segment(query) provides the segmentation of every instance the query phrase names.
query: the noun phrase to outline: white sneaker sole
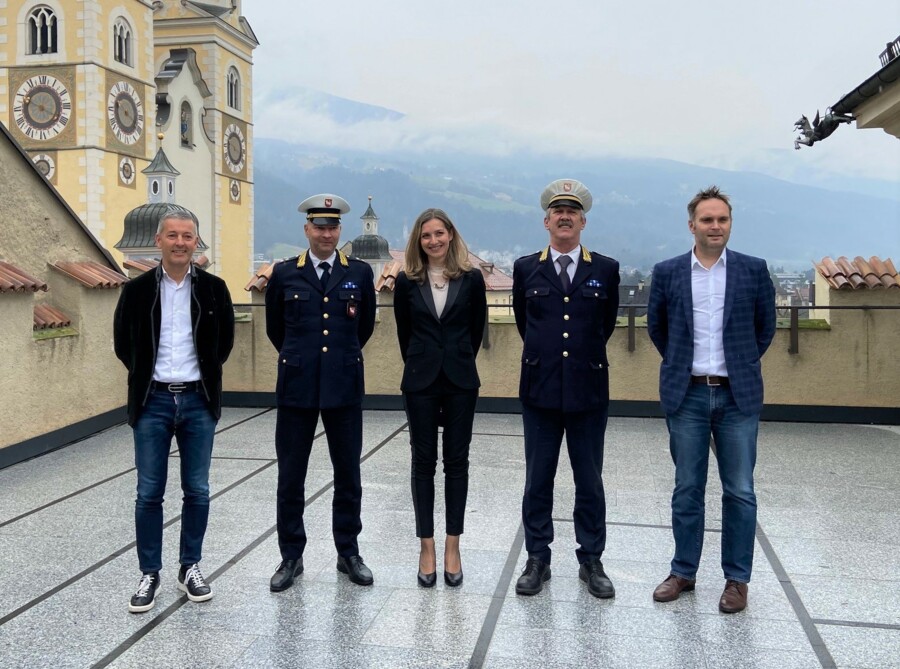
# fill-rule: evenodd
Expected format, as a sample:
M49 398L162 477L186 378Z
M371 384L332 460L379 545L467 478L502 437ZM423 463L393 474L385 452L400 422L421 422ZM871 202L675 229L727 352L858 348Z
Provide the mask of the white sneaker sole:
M187 586L181 582L177 582L177 588L181 591L185 593L190 601L197 602L201 602L210 600L213 596L212 591L204 595L192 595L189 591Z
M148 604L141 606L137 606L129 603L128 609L130 613L142 613L151 610L155 604L155 596L153 601Z

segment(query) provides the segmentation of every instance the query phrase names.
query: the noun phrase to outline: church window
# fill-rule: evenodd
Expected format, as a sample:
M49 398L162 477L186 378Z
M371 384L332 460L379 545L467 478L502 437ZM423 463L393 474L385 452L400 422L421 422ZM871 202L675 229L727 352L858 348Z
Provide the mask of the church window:
M241 94L240 77L235 67L231 67L228 71L227 80L227 102L228 106L236 110L240 110L240 96Z
M57 34L57 19L54 13L48 6L38 6L31 11L27 20L29 47L28 54L40 54L57 53L58 49Z
M181 104L180 127L180 132L181 146L189 148L193 146L193 126L191 105L186 100Z
M125 19L120 17L116 21L113 30L113 39L114 57L115 61L126 65L133 66L133 59L132 55L133 49L133 39L131 27Z

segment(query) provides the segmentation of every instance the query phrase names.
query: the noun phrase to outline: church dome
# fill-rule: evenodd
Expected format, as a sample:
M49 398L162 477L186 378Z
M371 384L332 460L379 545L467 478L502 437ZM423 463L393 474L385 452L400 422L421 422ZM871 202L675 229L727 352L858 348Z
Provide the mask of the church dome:
M160 219L165 212L184 212L191 214L189 210L179 205L168 203L151 203L138 206L125 216L123 236L119 242L113 246L118 249L155 248L155 238ZM197 250L205 250L209 247L200 239L197 246Z
M351 243L352 252L353 256L359 259L369 261L385 261L393 259L389 251L389 244L387 240L379 235L367 234L363 234L354 239Z

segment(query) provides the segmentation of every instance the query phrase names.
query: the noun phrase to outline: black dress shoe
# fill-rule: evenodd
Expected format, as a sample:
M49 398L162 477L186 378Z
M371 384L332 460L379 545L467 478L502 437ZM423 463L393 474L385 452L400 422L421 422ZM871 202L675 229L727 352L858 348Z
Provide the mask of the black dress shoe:
M516 585L516 593L522 595L535 595L542 591L543 583L551 578L551 574L550 565L535 557L529 557L521 576L518 579Z
M461 585L463 581L463 572L461 568L460 571L455 573L444 571L444 580L446 584L451 587L457 587Z
M302 573L304 568L302 557L295 559L290 559L282 561L270 580L270 591L275 592L280 592L285 590L293 585L294 578Z
M581 564L579 571L579 578L586 583L590 594L598 598L613 598L615 595L615 590L613 585L605 573L601 560L598 557Z
M417 575L417 580L419 585L426 588L430 588L435 586L436 582L436 571L428 574L424 573L420 570Z
M337 570L348 575L350 581L358 585L367 586L373 584L374 580L372 572L364 563L362 557L358 555L354 555L346 558L338 555L337 562Z

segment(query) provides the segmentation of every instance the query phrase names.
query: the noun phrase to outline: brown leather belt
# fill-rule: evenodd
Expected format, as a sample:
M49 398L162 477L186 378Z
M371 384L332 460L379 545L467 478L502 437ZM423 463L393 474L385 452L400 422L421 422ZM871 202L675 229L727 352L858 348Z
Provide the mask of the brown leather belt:
M695 385L701 385L714 386L729 387L730 383L728 377L705 375L698 376L692 375L691 378L691 383Z
M165 382L152 381L150 388L152 392L160 391L178 394L185 392L195 392L201 390L201 381L179 382L173 382L169 383Z

